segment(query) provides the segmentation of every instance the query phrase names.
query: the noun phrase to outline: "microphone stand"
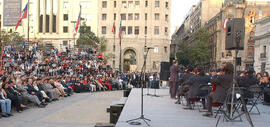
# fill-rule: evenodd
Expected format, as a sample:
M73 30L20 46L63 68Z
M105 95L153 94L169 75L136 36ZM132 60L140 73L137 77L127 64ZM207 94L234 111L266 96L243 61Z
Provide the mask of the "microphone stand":
M143 108L144 108L143 103L143 90L142 77L140 78L141 88L141 113L140 117L126 121L128 123L132 125L139 125L142 123L138 122L134 122L132 121L142 120L148 125L146 126L150 126L150 124L146 121L151 121L151 120L144 117ZM141 70L141 74L142 76L145 71L146 69L146 64L147 56L149 52L150 48L147 48L147 50L146 54L144 58L144 63Z

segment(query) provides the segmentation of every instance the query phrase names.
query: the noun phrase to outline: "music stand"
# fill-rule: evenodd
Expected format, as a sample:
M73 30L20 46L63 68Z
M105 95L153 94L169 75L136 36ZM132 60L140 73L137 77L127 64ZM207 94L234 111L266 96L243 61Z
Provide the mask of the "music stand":
M141 113L140 117L126 121L127 123L136 125L140 125L140 122L133 122L132 124L132 121L141 120L142 120L148 125L146 126L150 126L148 122L146 121L151 121L151 120L144 117L143 108L144 108L143 103L143 90L142 77L140 78L141 88ZM141 74L142 76L145 71L146 69L146 64L147 56L149 52L149 50L152 48L148 48L145 46L146 50L147 49L146 54L144 58L144 63L141 70Z

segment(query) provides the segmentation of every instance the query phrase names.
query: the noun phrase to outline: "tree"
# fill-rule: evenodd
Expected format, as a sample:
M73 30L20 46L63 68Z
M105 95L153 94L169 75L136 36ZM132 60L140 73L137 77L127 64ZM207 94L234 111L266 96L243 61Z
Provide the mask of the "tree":
M0 43L1 41L0 45L2 48L2 41L4 41L4 45L12 44L16 46L20 44L22 44L23 40L24 42L23 36L22 36L17 32L9 33L5 33L7 32L2 31L0 35Z
M98 44L100 40L99 39L96 35L94 35L96 34L91 31L89 25L88 27L84 21L83 24L80 28L80 36L78 40L77 39L77 44L79 48L83 48L81 47L85 48L87 46L93 48L91 47L97 48L97 42Z
M184 65L185 66L191 65L192 66L205 65L203 64L209 63L210 59L210 50L208 41L210 36L210 34L203 28L202 28L195 32L193 36L194 38L194 42L191 44L189 44L185 41L183 41L179 42L179 49L177 53L177 57L179 61L179 63Z

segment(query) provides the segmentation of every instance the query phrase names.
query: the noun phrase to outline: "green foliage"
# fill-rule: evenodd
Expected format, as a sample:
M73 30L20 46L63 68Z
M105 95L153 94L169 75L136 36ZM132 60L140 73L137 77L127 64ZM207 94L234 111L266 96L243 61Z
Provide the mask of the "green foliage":
M96 49L98 42L99 44L100 39L99 41L99 38L95 35L96 34L91 31L89 26L86 26L86 25L85 21L82 26L80 28L80 36L78 40L77 41L77 45L80 47L95 47Z
M4 45L12 44L16 46L15 47L18 45L19 45L24 41L23 36L22 36L17 32L11 33L7 33L3 31L2 31L0 35L0 43L1 41L0 45L2 48L2 41L4 41ZM1 47L0 50L1 52Z
M195 40L194 41L192 44L189 44L185 41L179 42L179 49L177 53L177 57L179 61L179 63L184 65L185 66L191 65L194 66L203 65L210 62L210 53L211 53L208 42L210 35L206 30L202 28L203 29L199 29L194 35Z
M100 48L101 53L102 52L105 52L107 47L107 41L105 37L101 37L100 39L99 37L100 43L99 42Z

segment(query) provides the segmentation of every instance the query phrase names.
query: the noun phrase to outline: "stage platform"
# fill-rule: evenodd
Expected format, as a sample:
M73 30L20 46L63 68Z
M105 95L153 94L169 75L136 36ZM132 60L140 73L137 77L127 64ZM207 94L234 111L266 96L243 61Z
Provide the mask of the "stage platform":
M175 100L170 99L169 94L169 89L158 89L156 94L162 97L144 96L144 110L145 117L151 120L149 123L151 127L215 127L216 121L217 123L217 118L211 118L203 117L201 113L197 110L184 110L182 105L174 104ZM129 125L126 121L131 119L138 118L140 115L141 107L140 109L141 103L141 89L133 88L130 94L122 112L116 125L116 127L148 127L142 120L137 120L143 124L140 125ZM255 127L270 127L270 106L258 105L262 115L251 115ZM243 122L223 122L221 118L221 120L218 127L248 127L250 126L247 121L245 116L243 116ZM152 95L155 91L151 88L150 92ZM147 89L144 90L144 95L147 93Z

